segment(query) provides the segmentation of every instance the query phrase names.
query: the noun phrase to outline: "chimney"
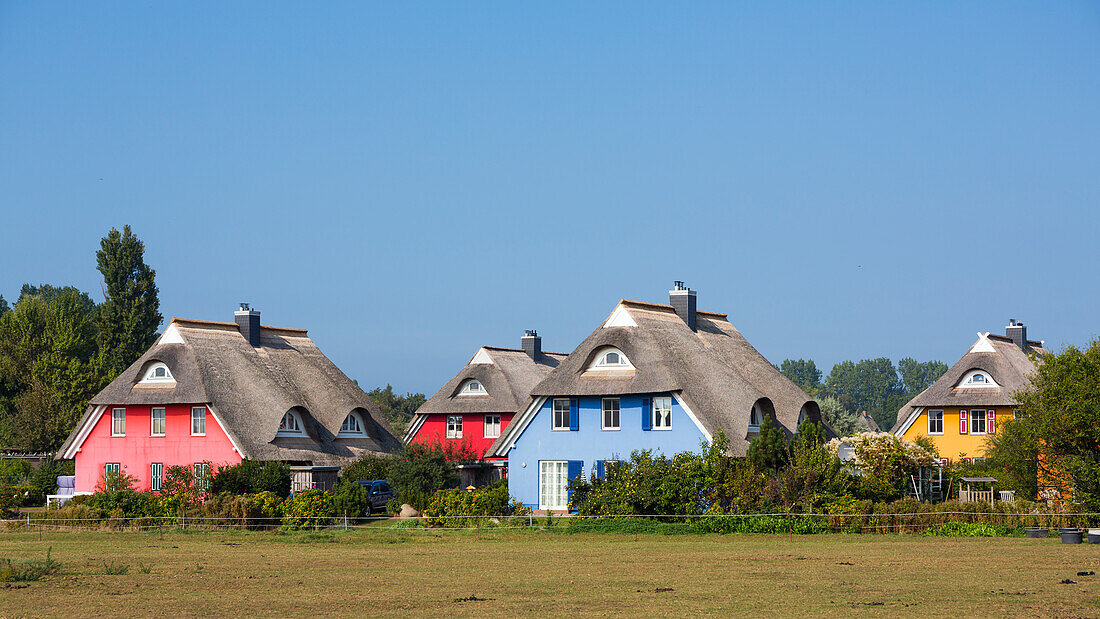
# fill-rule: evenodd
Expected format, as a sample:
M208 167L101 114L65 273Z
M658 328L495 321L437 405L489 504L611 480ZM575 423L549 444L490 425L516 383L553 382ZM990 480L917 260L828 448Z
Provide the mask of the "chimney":
M260 313L258 310L250 309L249 304L241 302L239 309L234 312L234 319L241 333L252 347L260 347Z
M541 339L536 330L526 330L521 340L521 348L531 359L537 361L541 353Z
M669 292L670 303L678 316L680 316L692 331L696 331L696 292L684 286L683 281L674 281L674 287Z
M1010 324L1006 328L1006 336L1012 340L1019 348L1025 352L1029 352L1029 347L1027 341L1027 336L1025 324L1014 319L1010 319Z

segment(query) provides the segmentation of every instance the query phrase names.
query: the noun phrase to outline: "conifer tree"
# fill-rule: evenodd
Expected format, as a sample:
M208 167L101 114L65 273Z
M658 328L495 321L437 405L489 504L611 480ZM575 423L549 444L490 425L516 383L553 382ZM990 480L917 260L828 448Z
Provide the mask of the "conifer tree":
M127 224L121 233L113 228L101 241L101 248L97 253L98 270L103 274L105 302L100 306L98 340L101 367L107 379L111 380L146 351L155 341L162 316L159 312L158 290L155 281L155 271L144 262L144 245L133 233Z

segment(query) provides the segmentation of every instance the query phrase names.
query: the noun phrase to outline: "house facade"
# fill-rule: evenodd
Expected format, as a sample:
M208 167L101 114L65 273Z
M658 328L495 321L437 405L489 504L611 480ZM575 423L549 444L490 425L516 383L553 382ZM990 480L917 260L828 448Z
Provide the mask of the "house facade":
M165 468L178 464L191 468L199 478L208 475L209 468L237 464L245 458L286 461L293 468L294 489L331 486L340 467L365 453L393 452L400 444L374 402L315 346L305 330L260 326L259 312L243 304L230 323L173 318L155 345L92 399L88 409L55 457L75 460L77 493L91 492L107 471L124 472L136 479L138 490L161 490Z
M933 441L944 463L985 458L986 437L997 432L998 425L1015 416L1017 407L1013 394L1028 385L1035 368L1035 358L1047 353L1041 341L1028 340L1025 326L1012 319L1004 336L979 332L978 339L962 357L938 380L900 409L892 433L908 440L925 435Z
M743 456L766 416L793 435L803 420L821 422L819 406L753 348L723 314L696 310L696 293L676 282L668 305L625 300L619 302L608 318L532 391L532 402L490 449L489 457L508 458L510 492L526 505L539 510L560 511L568 508L567 481L580 475L601 475L608 461L626 460L634 450L647 449L667 454L698 449L721 429L730 442L730 452Z
M405 443L438 444L451 451L461 446L477 455L482 462L463 466L463 486L500 479L507 475L507 459L500 457L486 457L487 451L507 428L515 416L529 405L531 389L551 372L567 355L560 353L543 352L540 337L535 330L528 330L521 339L521 347L517 349L483 346L458 373L419 408L411 421L404 437Z

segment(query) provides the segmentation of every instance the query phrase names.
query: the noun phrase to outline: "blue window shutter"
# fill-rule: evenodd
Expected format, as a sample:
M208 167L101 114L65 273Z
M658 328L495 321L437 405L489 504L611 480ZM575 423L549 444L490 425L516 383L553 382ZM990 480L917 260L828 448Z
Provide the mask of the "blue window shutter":
M569 460L567 463L567 474L568 482L583 476L583 461L577 460ZM571 501L573 492L570 487L568 490L568 501Z
M642 428L644 431L648 431L652 429L652 400L649 398L642 398Z
M602 479L604 478L604 460L596 460L596 474L597 478Z
M579 400L574 398L570 400L569 427L571 431L579 431ZM571 462L569 466L573 466Z

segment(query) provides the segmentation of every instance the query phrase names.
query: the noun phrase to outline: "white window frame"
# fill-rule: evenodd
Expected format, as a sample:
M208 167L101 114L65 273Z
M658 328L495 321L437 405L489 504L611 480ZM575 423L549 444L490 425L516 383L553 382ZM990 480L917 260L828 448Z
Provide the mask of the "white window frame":
M202 491L208 490L211 476L211 468L210 463L204 462L195 462L193 468L196 488Z
M352 411L347 415L342 423L341 428L338 434L338 438L356 436L360 437L366 435L364 420L359 413ZM352 423L352 428L347 427L350 420Z
M150 412L150 437L164 437L166 434L166 407L151 407ZM159 421L161 422L161 427L159 433L157 430L157 423L158 419L157 414L158 410L160 413Z
M611 398L602 398L601 403L601 430L608 431L616 431L621 430L621 399L616 397Z
M968 418L969 428L969 434L974 435L983 435L987 434L988 426L988 421L987 410L981 409L970 409ZM980 421L981 426L981 431L977 431L978 423ZM980 420L978 418L977 413L980 413Z
M635 369L628 357L619 349L613 347L609 347L600 351L596 357L586 370L587 371L614 370L631 370ZM607 357L612 354L618 355L619 363L608 363Z
M960 381L957 386L960 388L994 388L1000 386L993 378L988 371L978 369L974 369L967 372ZM978 375L984 376L982 382L974 382L974 377Z
M463 419L462 415L447 415L446 438L449 439L463 439Z
M763 413L759 405L754 403L750 410L750 414L748 428L748 432L759 432L762 423Z
M1023 410L1024 409L1016 408L1012 410L1012 419L1014 420L1018 419L1022 416Z
M111 418L111 437L124 437L126 428L126 408L113 408Z
M652 401L653 408L652 415L652 422L651 426L653 430L672 430L672 400L671 396L661 396L659 397L654 397Z
M489 394L481 381L476 379L470 379L463 383L459 393L460 396L485 396Z
M161 491L163 488L163 463L155 462L150 464L150 491L155 492Z
M552 400L551 410L552 408L552 430L557 431L570 431L570 420L571 408L570 399L566 398L556 398ZM559 405L565 407L559 409Z
M122 468L121 463L115 462L109 462L104 464L104 474L106 475L111 474L112 470L117 474L122 474Z
M169 368L162 362L158 362L151 365L142 378L141 383L163 383L176 382ZM163 376L157 376L156 374L157 370L163 370Z
M484 416L484 438L499 438L501 430L501 416L498 414L490 414Z
M939 409L927 410L927 431L928 435L944 435L944 411ZM938 412L939 431L933 431L933 414Z
M548 510L563 510L568 508L568 461L550 460L540 460L539 465L539 509Z
M294 410L288 410L281 419L279 428L275 436L291 436L295 437L306 436L304 429L304 421L300 415ZM284 423L289 419L291 423Z
M206 436L206 424L207 410L205 406L200 407L191 407L191 422L190 426L191 430L191 436ZM196 431L196 421L200 421L201 428ZM196 413L202 413L197 418Z

